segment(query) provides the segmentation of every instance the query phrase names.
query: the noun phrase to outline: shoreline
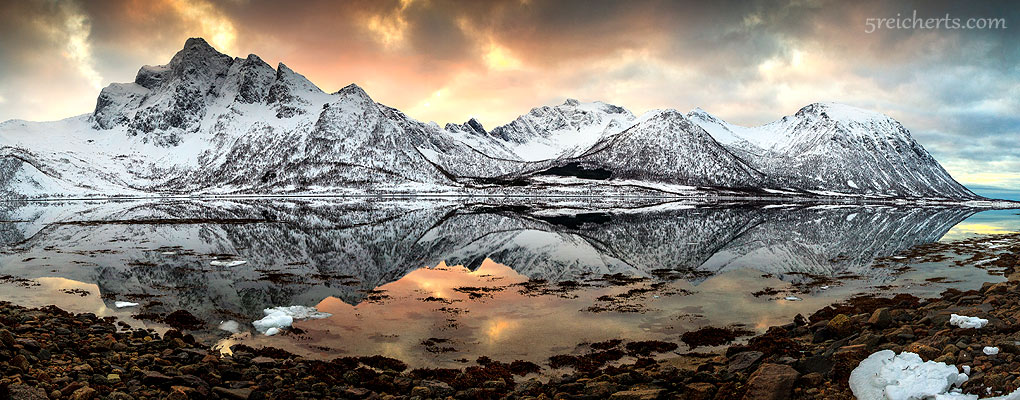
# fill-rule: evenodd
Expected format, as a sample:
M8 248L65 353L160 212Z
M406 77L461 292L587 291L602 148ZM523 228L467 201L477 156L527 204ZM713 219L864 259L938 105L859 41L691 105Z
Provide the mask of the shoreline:
M401 361L385 357L340 357L329 361L304 359L275 348L254 349L243 345L232 346L233 355L225 355L173 328L161 336L150 330L133 329L111 317L101 318L91 314L69 314L53 306L31 309L0 302L0 393L21 399L68 398L75 399L208 398L241 399L288 398L468 398L552 399L557 398L666 399L756 398L851 399L848 375L865 357L879 350L911 351L928 360L971 366L970 379L962 385L963 392L983 395L1008 393L1020 387L1020 345L1020 284L1010 265L1007 282L984 285L980 290L962 291L949 289L941 297L923 300L904 293L893 297L860 296L822 309L727 348L721 353L692 353L656 359L651 356L677 348L672 343L612 341L590 344L588 353L554 356L543 366L523 361L480 359L462 369L410 369ZM961 329L947 325L952 312L989 319L990 325L982 329ZM546 371L571 371L543 382L534 374L544 367ZM998 346L1002 352L991 356L981 353L982 346ZM999 262L1016 264L1020 259L1014 255ZM637 358L634 362L616 365L624 357ZM702 338L711 342L717 338L706 333Z

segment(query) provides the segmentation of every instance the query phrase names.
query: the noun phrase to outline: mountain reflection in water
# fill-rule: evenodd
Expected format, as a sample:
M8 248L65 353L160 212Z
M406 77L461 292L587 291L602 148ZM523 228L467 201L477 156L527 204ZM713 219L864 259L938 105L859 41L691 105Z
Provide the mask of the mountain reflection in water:
M4 203L0 208L0 275L31 279L55 277L97 285L109 309L115 300L139 300L145 313L186 309L214 327L219 321L234 320L244 323L260 318L263 308L285 305L317 305L335 317L299 324L308 334L302 347L308 352L375 352L412 359L447 353L443 348L489 350L486 343L497 344L511 355L527 349L537 335L562 335L571 341L554 342L546 351L600 337L641 337L674 335L694 325L746 322L761 328L800 312L806 313L850 292L836 281L853 276L874 285L896 280L895 268L873 268L874 259L891 257L915 245L938 241L948 230L976 212L970 208L869 206L665 203L639 207L594 207L581 202L523 206L514 204L466 204L461 201L392 199L310 199ZM826 298L793 303L751 295L752 289L836 278ZM589 285L564 293L522 294L522 282L546 280L546 290L566 281ZM668 282L621 304L638 308L622 309L598 298L657 283ZM422 339L443 338L443 330L458 330L457 344L434 343L435 352L423 348ZM326 331L338 330L365 337L341 347ZM454 288L489 285L503 288L480 294ZM617 285L606 283L604 277L643 278L636 282ZM244 260L244 265L209 264L215 260Z

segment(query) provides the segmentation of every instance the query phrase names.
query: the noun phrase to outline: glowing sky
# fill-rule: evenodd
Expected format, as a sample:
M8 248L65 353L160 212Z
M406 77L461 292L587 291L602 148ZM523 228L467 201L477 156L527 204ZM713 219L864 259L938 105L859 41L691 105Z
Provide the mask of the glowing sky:
M607 101L639 113L652 108L702 109L740 125L766 123L816 101L835 101L884 112L903 122L914 135L954 176L965 184L1020 189L1020 9L1007 3L929 2L878 3L804 0L735 2L554 1L532 0L451 2L411 0L389 1L280 1L136 0L69 2L29 0L0 2L0 119L53 120L91 111L100 88L110 83L131 81L141 64L165 64L188 37L201 36L222 52L239 57L254 52L273 65L282 61L331 93L353 81L366 89L375 100L400 109L418 119L444 124L476 117L488 128L502 124L538 105L560 103L566 98ZM910 16L916 9L918 17L1005 18L1007 30L886 29L866 34L866 19Z

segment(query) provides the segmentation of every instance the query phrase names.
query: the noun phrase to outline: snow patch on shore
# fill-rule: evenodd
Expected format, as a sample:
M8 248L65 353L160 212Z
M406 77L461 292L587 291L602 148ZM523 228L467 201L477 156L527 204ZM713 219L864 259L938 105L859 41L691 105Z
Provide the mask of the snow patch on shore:
M962 328L967 329L979 329L985 326L989 321L985 319L960 315L953 313L950 318L949 324Z
M288 307L277 307L264 309L265 318L255 321L252 324L257 331L266 335L271 336L279 333L284 329L289 328L295 320L316 319L329 318L332 314L320 312L314 307L298 306L290 306Z
M979 400L979 395L963 393L958 387L969 379L970 367L964 365L962 374L956 366L940 362L930 361L924 362L916 353L904 352L898 355L889 349L874 353L860 363L850 374L849 385L854 396L860 400ZM984 398L981 400L1020 400L1020 388L1012 393L1002 396Z

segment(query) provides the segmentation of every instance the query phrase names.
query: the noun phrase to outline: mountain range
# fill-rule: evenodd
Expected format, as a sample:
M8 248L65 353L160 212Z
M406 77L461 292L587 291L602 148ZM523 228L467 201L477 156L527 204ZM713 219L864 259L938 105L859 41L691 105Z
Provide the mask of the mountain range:
M355 84L328 94L282 63L274 68L255 55L239 59L220 53L201 38L192 38L166 65L141 67L132 83L114 83L102 90L92 113L52 122L11 120L0 124L0 198L143 196L156 195L345 194L389 193L566 195L709 195L872 198L877 199L969 200L980 198L954 180L899 122L885 115L835 103L815 103L772 123L756 127L735 126L704 111L653 110L637 116L624 108L600 102L583 103L571 98L561 105L537 107L507 124L487 130L474 118L462 124L423 123L376 101Z

